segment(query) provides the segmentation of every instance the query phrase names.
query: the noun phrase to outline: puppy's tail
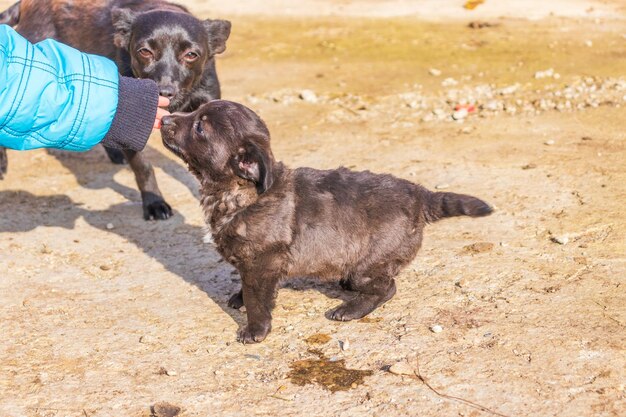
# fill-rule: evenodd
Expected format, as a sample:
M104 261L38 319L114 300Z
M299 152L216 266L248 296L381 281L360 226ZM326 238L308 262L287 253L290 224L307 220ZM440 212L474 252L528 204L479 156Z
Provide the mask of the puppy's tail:
M15 26L19 22L20 12L20 2L18 2L9 7L8 9L0 13L0 24L5 24L11 26Z
M425 218L427 222L431 223L444 218L456 216L462 216L481 217L489 215L493 212L493 208L485 202L475 197L467 195L447 192L432 192L426 190L425 197Z

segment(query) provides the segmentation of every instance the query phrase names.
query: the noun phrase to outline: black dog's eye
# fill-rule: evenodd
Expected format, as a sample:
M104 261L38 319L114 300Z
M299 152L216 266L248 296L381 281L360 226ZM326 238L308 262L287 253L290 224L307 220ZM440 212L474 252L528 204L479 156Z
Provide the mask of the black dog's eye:
M138 50L139 55L144 58L149 58L153 57L153 53L148 49L146 48L142 48Z
M185 61L190 62L192 62L198 59L199 57L200 56L196 53L194 52L187 52L184 56Z
M197 134L202 135L204 131L202 125L201 121L196 121L194 124L194 129Z

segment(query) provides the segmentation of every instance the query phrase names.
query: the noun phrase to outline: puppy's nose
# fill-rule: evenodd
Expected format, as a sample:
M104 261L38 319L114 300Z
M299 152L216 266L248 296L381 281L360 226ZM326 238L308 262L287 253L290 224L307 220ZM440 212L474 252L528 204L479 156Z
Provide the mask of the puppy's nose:
M174 123L174 118L170 116L165 116L161 118L161 122L163 126L173 125Z
M161 86L160 89L159 94L164 97L169 98L170 98L174 97L176 93L176 89L172 86Z

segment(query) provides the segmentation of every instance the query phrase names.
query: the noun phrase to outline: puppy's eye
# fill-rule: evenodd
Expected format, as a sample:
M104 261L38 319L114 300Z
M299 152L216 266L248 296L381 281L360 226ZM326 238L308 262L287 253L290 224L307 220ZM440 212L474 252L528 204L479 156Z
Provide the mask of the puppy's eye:
M190 62L196 61L199 57L199 54L189 51L191 52L187 52L184 56L185 61Z
M149 58L153 57L153 52L146 48L142 48L138 50L139 55L144 58Z
M194 128L195 132L199 135L202 135L204 131L202 125L201 121L197 121L193 124L195 125Z

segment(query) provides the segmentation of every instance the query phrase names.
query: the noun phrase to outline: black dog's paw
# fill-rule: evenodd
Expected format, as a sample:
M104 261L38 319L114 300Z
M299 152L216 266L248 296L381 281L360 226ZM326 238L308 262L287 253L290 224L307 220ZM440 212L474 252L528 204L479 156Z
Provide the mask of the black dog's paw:
M122 165L127 164L127 161L125 157L123 152L121 150L105 147L105 150L109 159L113 164Z
M259 326L253 326L247 325L239 331L237 337L237 341L243 344L248 344L259 343L263 341L266 337L269 332L269 327Z
M5 176L3 175L7 173L8 164L8 160L5 148L0 147L0 181Z
M242 291L239 291L231 296L227 304L230 307L237 310L241 308L244 304L243 300Z
M173 214L171 207L168 203L163 200L159 200L151 203L144 203L143 212L144 210L144 220L166 220L170 218Z
M338 307L328 313L327 317L332 320L339 321L349 321L361 318L365 315L358 309L356 309L354 305L344 303Z

